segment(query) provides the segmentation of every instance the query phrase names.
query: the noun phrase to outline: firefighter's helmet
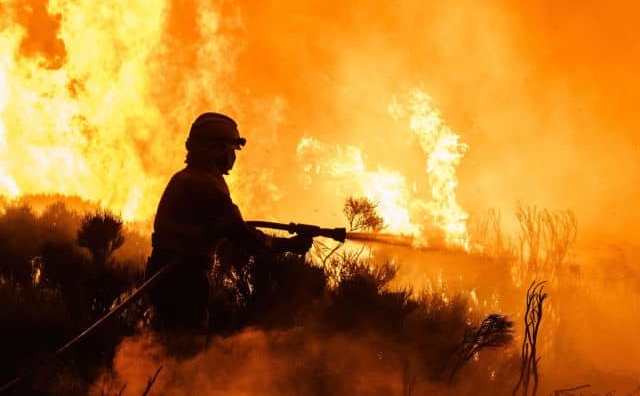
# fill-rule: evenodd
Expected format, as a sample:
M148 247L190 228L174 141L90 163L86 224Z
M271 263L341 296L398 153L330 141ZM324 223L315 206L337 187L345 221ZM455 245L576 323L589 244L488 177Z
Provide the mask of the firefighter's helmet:
M211 112L207 112L198 116L191 126L189 134L186 143L186 147L188 151L195 150L206 149L220 143L226 143L234 145L239 149L246 144L246 139L240 136L236 122L231 118L223 114Z

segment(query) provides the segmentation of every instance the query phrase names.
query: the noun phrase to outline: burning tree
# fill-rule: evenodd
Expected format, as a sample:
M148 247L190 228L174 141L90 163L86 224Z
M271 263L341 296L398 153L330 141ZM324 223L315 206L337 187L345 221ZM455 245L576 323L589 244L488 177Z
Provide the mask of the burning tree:
M117 250L124 242L124 237L122 233L122 220L110 213L106 212L99 212L94 214L85 216L77 233L77 241L79 246L87 248L91 253L94 263L101 268L105 266L107 261L116 249Z

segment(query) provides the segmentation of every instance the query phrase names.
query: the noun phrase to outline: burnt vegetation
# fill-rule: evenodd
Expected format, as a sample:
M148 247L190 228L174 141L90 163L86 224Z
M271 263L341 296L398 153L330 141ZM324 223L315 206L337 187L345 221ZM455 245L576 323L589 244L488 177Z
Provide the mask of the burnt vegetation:
M90 251L94 263L98 266L104 267L107 263L107 261L116 250L121 247L124 242L124 237L122 233L122 221L115 216L107 212L98 212L100 213L86 215L83 219L77 233L77 242L79 246L86 248Z
M27 204L6 205L0 219L0 321L0 342L4 357L0 360L0 377L3 383L29 366L41 355L53 351L82 329L88 326L107 309L118 295L131 288L139 279L141 275L130 262L112 261L106 266L101 255L92 255L77 243L76 237L86 220L61 204L53 204L37 215ZM63 392L83 394L89 380L98 373L99 367L110 362L116 345L122 337L133 333L135 327L124 321L118 321L101 330L99 334L66 355L64 361L53 360L46 362L44 372L36 372L33 379L35 389L51 390L63 385ZM92 231L88 230L87 235L90 239ZM17 394L26 390L20 389Z
M305 339L332 339L346 337L367 345L366 364L386 370L400 368L403 393L409 395L426 383L442 383L473 376L476 386L487 386L491 380L480 363L470 362L482 349L508 346L511 341L512 324L505 316L494 315L484 319L470 313L468 302L462 295L445 296L441 293L389 289L389 284L394 278L397 268L389 264L374 263L358 254L334 254L319 266L293 254L245 256L238 247L227 246L212 263L210 274L212 289L210 300L210 335L223 337L233 335L250 327L270 331L296 331L299 337L290 339L282 347L294 351L305 344ZM143 280L144 258L123 258L114 253L131 239L138 242L141 238L125 228L117 215L99 211L82 216L60 204L51 205L38 214L23 204L7 205L0 217L0 323L0 339L3 355L0 361L0 381L5 384L44 352L51 352L90 325ZM117 345L125 337L149 330L147 305L142 300L74 349L41 367L15 393L87 394L99 375L110 370ZM352 394L356 389L343 384L345 372L331 367L335 356L328 352L324 358L304 361L296 372L298 389L302 394ZM373 204L355 200L345 206L353 216L347 217L352 229L378 230L383 226ZM397 389L382 387L379 394L397 393ZM504 370L505 382L512 380L514 372ZM357 368L349 368L351 375L358 376ZM117 389L125 389L126 384L118 384Z

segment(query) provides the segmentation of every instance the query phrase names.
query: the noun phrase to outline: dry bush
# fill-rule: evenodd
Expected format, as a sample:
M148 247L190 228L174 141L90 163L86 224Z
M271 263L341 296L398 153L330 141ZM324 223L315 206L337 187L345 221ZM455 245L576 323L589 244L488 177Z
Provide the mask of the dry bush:
M95 264L102 267L106 265L107 261L111 256L115 250L122 246L124 239L122 226L123 224L120 218L106 211L101 211L94 214L87 215L83 218L82 223L77 233L77 241L79 246L87 248L90 251Z
M138 281L142 275L130 266L114 260L114 265L104 268L98 268L77 244L76 236L83 217L59 203L42 208L40 215L20 202L7 205L0 217L0 285L0 298L3 302L0 314L0 348L5 356L0 362L0 383L30 361L36 353L54 350L89 325L110 306L114 299ZM56 389L67 389L56 394L80 394L93 380L93 376L101 365L109 361L119 340L134 330L128 323L118 322L67 355L69 362L62 377L51 375L33 385L35 389L47 389L47 393Z
M451 369L450 382L454 379L459 370L481 351L488 348L498 348L508 346L513 340L513 322L503 315L495 314L491 314L484 319L479 325L468 330L454 358L454 362Z
M347 223L347 227L350 232L378 232L384 228L384 222L381 216L377 212L377 204L364 197L360 198L348 197L344 203L343 212ZM329 240L319 239L315 239L313 245L311 252L311 258L314 263L328 271L330 284L334 282L340 276L336 269L339 263L343 263L357 261L366 250L365 246L354 252L348 252L343 249L344 244ZM330 261L337 253L339 255L338 259Z
M518 226L517 234L512 238L505 234L502 228L502 218L500 212L494 209L490 210L483 216L476 216L470 226L470 231L473 249L480 254L492 259L502 260L513 264L511 269L514 283L520 285L533 279L544 277L551 280L555 279L557 271L562 270L566 264L577 237L577 221L574 213L569 210L562 210L554 211L533 206L518 205L515 214Z
M535 276L543 272L553 273L563 267L569 252L576 240L577 234L577 221L573 212L569 210L563 211L551 211L547 209L539 209L535 206L525 207L519 204L516 214L520 229L518 237L518 256L527 271Z
M470 317L467 299L461 295L449 296L439 291L416 294L409 290L392 291L387 287L396 274L397 268L389 263L374 263L370 257L363 257L361 251L344 250L332 256L323 269L295 255L285 255L257 257L250 269L248 294L239 306L234 296L233 282L223 284L210 304L210 315L217 319L212 330L215 334L236 334L250 327L271 331L303 330L302 336L312 339L333 339L340 337L371 340L371 349L366 353L377 359L375 355L384 356L387 365L406 368L405 389L416 389L428 383L446 383L449 373L447 364L457 352L464 337L475 329L486 329L491 327L492 331L480 331L481 335L476 338L476 349L491 345L498 346L500 326L481 326L475 317ZM307 388L316 386L341 394L334 386L335 378L333 371L316 372L311 370L295 380ZM330 350L320 353L330 363L334 358ZM356 367L353 375L359 375Z
M375 263L372 258L371 253L364 245L356 250L352 250L344 249L336 251L329 256L325 257L321 266L327 277L329 286L338 285L342 280L354 274L365 270L370 271L393 272L390 276L389 280L395 276L396 270L390 263Z
M360 198L348 197L343 208L343 212L347 221L349 231L377 232L384 228L384 222L381 216L377 212L377 204L364 197Z
M489 209L485 215L474 217L473 221L470 225L470 235L472 243L472 248L487 257L494 258L510 258L514 256L514 248L512 240L504 232L502 228L502 219L501 212L496 209Z
M317 238L314 242L310 254L311 260L317 265L329 272L330 284L340 275L335 271L339 263L358 261L362 256L362 254L368 251L364 244L358 251L345 251L343 243ZM384 222L381 216L377 212L377 204L366 198L360 198L348 197L345 202L343 209L349 232L378 232L384 228ZM336 260L330 261L337 253L340 257Z

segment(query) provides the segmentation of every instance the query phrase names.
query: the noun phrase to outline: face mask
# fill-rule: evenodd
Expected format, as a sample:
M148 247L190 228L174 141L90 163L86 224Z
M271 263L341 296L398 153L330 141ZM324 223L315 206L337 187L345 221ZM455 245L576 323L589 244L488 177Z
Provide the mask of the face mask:
M216 170L224 174L228 174L235 164L236 156L235 150L237 146L231 145L220 145L222 146L212 147L207 149L195 151L195 150L188 153L188 161L194 166L210 170Z
M235 163L236 158L236 154L233 146L229 146L225 145L225 146L221 148L215 152L215 162L217 167L219 171L226 175L233 167Z
M235 163L236 157L235 149L231 146L229 146L225 148L224 159L225 157L224 169L222 169L223 173L226 174L232 169Z

